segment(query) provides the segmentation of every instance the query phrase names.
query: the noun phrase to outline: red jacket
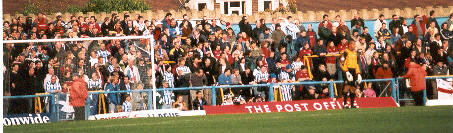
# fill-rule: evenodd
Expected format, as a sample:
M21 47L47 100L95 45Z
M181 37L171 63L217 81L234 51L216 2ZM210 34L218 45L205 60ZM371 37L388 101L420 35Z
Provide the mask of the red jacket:
M382 67L378 69L377 70L375 74L375 76L377 79L381 79L392 78L393 76L393 74L390 68L387 68L387 70L384 70Z
M326 59L326 64L335 64L336 62L336 57L334 56L328 56ZM331 46L327 47L327 52L330 53L338 53L338 52L337 48L333 47L329 47Z
M221 50L215 50L213 51L214 57L215 58L218 60L219 60L222 52Z
M416 64L415 65L411 65L407 73L403 76L401 77L405 78L409 78L410 79L411 91L420 91L426 89L425 82L425 77L427 74L426 72L420 65Z
M421 23L420 22L420 27L422 30L424 36L425 34L426 28L425 26L428 20L428 19L424 14L422 17L423 19ZM416 26L415 23L413 23L410 25L413 29L412 33L416 35L418 35L418 31Z
M303 74L302 70L301 70L297 72L296 75L296 79L298 82L299 78L309 78L309 76L308 72L304 73ZM303 89L303 86L301 85L296 89L301 90Z
M86 87L86 84L83 79L80 78L73 81L72 88L70 90L70 105L76 107L85 106L85 100L87 99L88 95Z
M347 49L348 49L348 45L346 44L340 44L342 43L338 44L337 48L339 52L341 52Z
M266 58L270 56L270 52L272 52L267 48L262 47L261 50L264 55L264 58Z

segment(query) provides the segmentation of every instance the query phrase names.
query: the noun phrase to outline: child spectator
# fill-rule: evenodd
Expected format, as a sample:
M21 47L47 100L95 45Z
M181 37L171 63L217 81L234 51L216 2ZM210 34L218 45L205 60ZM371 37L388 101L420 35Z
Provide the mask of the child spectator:
M129 94L126 94L126 101L123 102L122 107L123 111L126 112L131 112L132 110L131 98Z
M234 104L232 98L234 96L230 95L225 96L226 98L226 100L221 104L222 106L225 105L233 105Z
M187 105L184 101L183 103L183 97L184 96L180 95L177 97L177 101L174 103L173 104L173 108L176 108L182 111L184 111L188 110Z
M364 92L364 97L368 97L375 98L376 97L376 93L375 92L372 88L372 83L368 83L367 86L366 90Z

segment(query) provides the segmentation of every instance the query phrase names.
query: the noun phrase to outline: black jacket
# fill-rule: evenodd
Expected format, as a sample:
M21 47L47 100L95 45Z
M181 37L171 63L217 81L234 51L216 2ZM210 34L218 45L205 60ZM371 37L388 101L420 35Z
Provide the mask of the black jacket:
M248 35L247 36L251 37L252 35L252 29L251 25L247 22L246 23L244 18L243 20L242 20L239 22L240 32L244 32Z
M197 99L195 99L192 103L192 109L195 110L204 110L203 106L208 104L207 103L207 102L203 97L200 104L200 101Z

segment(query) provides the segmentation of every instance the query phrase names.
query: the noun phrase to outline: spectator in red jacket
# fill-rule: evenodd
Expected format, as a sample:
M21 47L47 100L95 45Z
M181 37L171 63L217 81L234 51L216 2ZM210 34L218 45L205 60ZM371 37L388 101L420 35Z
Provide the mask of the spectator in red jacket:
M84 80L80 78L78 78L78 73L74 73L74 76L73 74L74 81L72 85L72 89L70 89L70 105L74 107L75 112L75 116L74 119L77 120L84 120L85 118L85 100L87 99L88 95L86 87L86 84Z
M426 68L427 68L426 64L421 65L421 66L417 64L414 62L410 62L409 68L408 72L404 75L401 77L405 78L409 78L410 80L411 92L415 102L415 106L422 106L423 104L423 90L427 89L426 88L425 83L425 76L427 75Z
M378 68L375 74L375 78L377 79L381 79L392 78L393 74L391 69L389 67L388 62L383 62L382 65L382 67Z
M415 15L414 17L414 21L412 21L411 25L409 26L413 28L413 34L414 34L420 39L422 39L425 34L426 28L425 26L428 20L428 18L424 15L422 16L423 20L420 20L421 17L419 15Z

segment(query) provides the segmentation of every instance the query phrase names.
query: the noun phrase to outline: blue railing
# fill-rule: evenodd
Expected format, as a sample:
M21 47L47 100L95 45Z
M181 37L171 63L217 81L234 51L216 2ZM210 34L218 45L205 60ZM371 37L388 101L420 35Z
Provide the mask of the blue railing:
M265 84L243 85L238 85L216 86L190 87L174 88L167 88L165 89L161 88L157 88L156 91L172 90L176 91L181 90L192 90L207 89L211 89L212 101L212 105L216 105L216 89L223 88L228 88L235 89L253 87L269 87L269 101L274 101L274 95L273 86L288 85L308 85L325 84L329 84L329 97L334 99L334 84L343 83L343 81L300 81L302 82L288 83L271 83ZM6 96L2 98L7 99L28 98L41 97L50 97L51 121L59 121L59 109L56 108L55 98L55 94L46 94L44 95L35 95L13 96ZM390 82L392 90L392 96L396 102L400 103L400 100L413 100L411 99L399 99L399 80L402 80L402 78L389 78L387 79L366 79L361 82ZM88 92L89 95L119 93L144 92L148 92L148 109L153 109L153 89L144 89L142 90L130 90L110 91ZM86 117L90 116L90 109L89 107L91 102L90 98L87 98L85 107ZM453 76L440 76L438 77L425 77L426 80L434 79L438 79L453 78ZM426 88L424 91L424 99L426 103Z

